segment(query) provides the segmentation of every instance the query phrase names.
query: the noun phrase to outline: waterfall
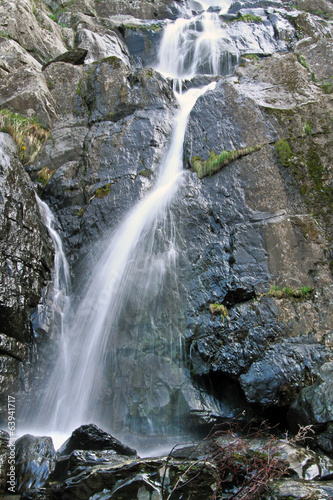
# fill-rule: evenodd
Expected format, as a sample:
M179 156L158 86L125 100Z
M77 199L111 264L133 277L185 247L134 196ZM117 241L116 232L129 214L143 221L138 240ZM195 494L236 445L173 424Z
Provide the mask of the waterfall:
M43 223L47 229L52 240L54 248L54 256L53 285L53 298L51 316L53 325L58 323L61 340L64 345L63 350L67 351L65 345L67 341L64 334L64 318L68 312L70 305L70 298L69 294L70 288L70 274L69 267L63 248L61 239L54 226L55 222L54 216L47 204L40 199L36 193L35 195L36 199Z
M182 334L172 323L172 307L165 306L164 291L176 298L177 282L177 254L176 233L171 204L182 183L183 143L188 118L197 98L215 86L215 82L200 88L193 88L184 93L175 93L179 106L170 143L162 162L153 189L130 210L105 244L105 250L91 271L88 282L76 284L76 288L82 288L77 304L65 305L62 310L62 342L57 363L45 388L45 393L35 417L35 427L40 431L69 433L76 427L85 423L93 422L121 435L123 421L129 417L120 409L130 405L136 417L127 425L131 430L149 433L163 424L163 409L157 416L154 405L157 399L167 399L163 377L177 377L180 372L172 360L173 355L165 354L156 335L159 328L170 334L170 350L182 351ZM177 79L191 78L198 73L216 75L226 72L225 54L234 54L234 49L222 29L218 14L205 11L191 19L180 19L167 26L161 45L157 71ZM52 216L45 204L39 201L45 222L54 241L56 252L55 274L62 276L64 291L69 287L68 269L59 238L52 225ZM61 280L55 281L55 294L60 293ZM139 362L137 356L142 349L146 355ZM156 373L159 369L163 372L157 383ZM164 313L159 316L153 313L159 309ZM146 364L137 371L138 362Z
M239 59L239 52L234 42L228 35L226 29L225 30L217 12L204 11L193 17L188 18L188 10L184 10L182 17L167 25L165 29L159 53L159 61L156 69L166 77L189 80L198 74L219 75L230 74L238 63ZM221 2L219 6L223 11L229 6L229 2ZM205 9L220 2L205 2Z

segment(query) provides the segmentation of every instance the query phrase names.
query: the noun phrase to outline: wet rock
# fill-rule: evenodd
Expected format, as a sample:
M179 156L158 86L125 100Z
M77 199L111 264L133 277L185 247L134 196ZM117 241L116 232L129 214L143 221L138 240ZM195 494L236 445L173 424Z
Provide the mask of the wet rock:
M64 62L68 64L77 65L82 65L84 62L88 52L87 49L77 47L77 48L72 49L58 56L44 65L42 69L44 70L51 64L55 62Z
M171 459L168 462L166 472L164 473L165 458L154 459L148 458L144 460L128 460L120 464L96 465L92 468L83 471L77 476L72 476L64 482L59 484L55 483L49 487L28 491L23 494L22 500L36 500L42 498L46 500L63 498L64 494L69 499L81 498L79 500L86 500L90 498L95 500L112 499L123 497L129 500L140 500L147 498L159 500L166 494L170 494L172 490L176 490L173 494L175 498L180 499L184 495L208 498L213 494L215 487L215 467L207 461L188 462L184 468L184 461ZM193 472L191 465L195 468ZM190 469L187 471L187 464Z
M9 440L9 433L3 430L0 430L0 496L5 492L8 475L7 477L8 457L9 452L8 448Z
M333 484L330 482L326 483L320 482L306 483L291 479L284 481L280 481L275 484L263 498L268 500L297 500L310 498L316 500L332 499L333 491Z
M76 450L89 450L93 451L102 450L112 450L121 455L132 456L136 455L136 451L123 444L111 435L100 429L95 424L90 424L88 425L84 425L75 430L70 437L57 452L61 455L67 455Z
M27 346L32 340L32 334L30 324L30 315L39 302L43 289L50 277L50 270L52 266L52 247L45 228L41 223L38 208L30 180L17 158L17 148L13 140L8 134L0 133L0 183L1 203L0 207L1 247L0 296L1 340L0 354L1 370L1 405L2 409L1 420L4 416L8 394L14 395L20 389L24 388L25 383L21 365L28 360L27 352Z
M299 338L293 338L280 344L276 344L267 350L263 358L253 363L247 373L240 376L240 382L248 401L254 403L258 403L264 406L271 406L275 404L281 406L290 404L296 395L300 387L307 385L309 381L315 376L321 366L330 356L330 352L316 343L307 344Z
M327 105L322 90L311 82L310 72L300 64L293 54L273 56L259 62L249 62L236 70L235 76L218 83L215 89L200 97L191 113L186 140L186 156L190 161L194 156L206 160L212 150L217 154L266 143L261 149L226 166L217 174L198 183L188 174L189 183L185 205L182 211L185 239L190 242L195 232L194 244L187 247L188 264L187 285L189 300L187 323L189 338L188 346L194 373L204 377L211 373L227 375L239 380L248 400L269 406L290 404L304 386L311 384L322 363L330 359L330 346L323 347L321 343L332 324L332 317L324 304L331 303L329 260L327 256L329 223L317 224L307 210L301 191L290 184L291 171L283 171L272 147L278 138L290 134L286 130L287 121L279 119L287 105L293 135L303 137L302 126L311 115L326 144L330 141L330 127L318 122L326 115L321 111L315 114L309 101L315 100L319 107ZM281 287L307 285L318 290L310 300L278 300L266 295L273 283ZM210 316L209 307L214 303L226 306L227 314ZM327 164L324 151L321 156L323 164ZM305 113L300 119L299 111L302 107ZM256 123L256 127L248 127L246 123Z
M1 251L3 255L1 277L1 313L2 333L14 338L21 342L26 342L30 340L29 315L38 302L43 288L49 278L52 265L52 258L51 247L46 230L41 223L37 205L30 181L17 158L17 148L12 138L3 132L0 136L1 144L1 194L2 198L1 213L1 240L3 244Z
M331 423L333 419L333 396L331 384L332 371L333 369L332 362L323 364L323 365L318 373L318 377L314 384L302 390L290 407L288 417L291 427L295 428L298 425L314 425L317 429ZM326 433L324 432L319 439L321 445L328 451L332 448L331 435L331 429L328 425Z
M54 469L55 465L56 455L53 445L52 439L49 437L37 437L27 434L18 439L15 443L16 463L17 491L22 492L30 488L39 488L43 486L51 473Z

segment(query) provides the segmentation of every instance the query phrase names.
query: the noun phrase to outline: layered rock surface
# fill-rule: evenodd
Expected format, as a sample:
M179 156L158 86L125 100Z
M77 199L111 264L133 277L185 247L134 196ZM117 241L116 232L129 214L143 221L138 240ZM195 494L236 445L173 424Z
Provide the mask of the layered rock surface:
M318 442L324 450L331 452L331 411L326 415L313 394L323 390L325 406L330 409L333 399L320 366L332 360L332 92L333 86L331 5L323 0L314 5L299 0L295 9L287 2L236 2L222 18L226 46L241 57L237 69L217 82L217 87L200 98L191 114L185 142L185 181L173 205L179 251L179 278L177 294L172 290L166 304L159 303L158 327L162 337L152 349L149 334L138 352L136 381L146 387L145 364L148 360L161 375L147 406L145 390L129 397L136 403L119 409L118 427L140 416L140 431L147 432L150 415L171 419L180 400L184 411L176 415L187 427L189 419L194 427L222 418L258 414L267 409L290 408L290 425L320 424ZM170 82L145 64L155 64L163 23L155 20L173 16L178 9L167 2L136 2L76 1L14 2L6 0L0 8L0 107L37 119L51 134L36 159L25 166L43 197L56 213L67 254L75 276L79 273L80 261L98 239L114 229L126 212L152 187L158 166L169 139L177 106ZM9 136L1 134L3 179L1 193L8 201L3 223L2 302L1 354L4 394L24 385L18 369L26 358L26 344L32 340L28 319L50 275L51 251L46 232L41 226L34 198ZM182 307L173 311L186 341L177 356L188 359L185 369L169 364L168 343L161 340L168 332L166 317L177 304ZM201 179L190 168L195 160L207 166L212 150L217 155L244 150L251 151L217 167ZM76 47L89 51L83 64L72 65L59 56ZM135 305L129 303L124 325L134 318ZM116 375L109 374L111 387L124 390ZM123 363L124 376L131 376L132 365ZM202 85L209 80L203 75L193 83ZM135 349L127 344L120 348L127 354Z

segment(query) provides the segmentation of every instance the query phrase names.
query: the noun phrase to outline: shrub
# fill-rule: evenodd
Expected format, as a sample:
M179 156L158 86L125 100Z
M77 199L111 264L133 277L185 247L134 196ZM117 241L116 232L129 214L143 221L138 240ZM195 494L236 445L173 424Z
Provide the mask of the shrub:
M7 109L0 110L0 131L10 134L15 141L18 147L20 160L24 164L32 163L42 146L49 136L49 132L39 124L36 118L27 118L22 116L18 113L14 113Z

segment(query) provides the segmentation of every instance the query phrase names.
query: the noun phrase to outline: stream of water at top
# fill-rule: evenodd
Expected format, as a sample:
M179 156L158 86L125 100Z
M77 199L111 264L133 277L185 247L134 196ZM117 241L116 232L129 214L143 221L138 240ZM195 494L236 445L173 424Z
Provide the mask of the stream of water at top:
M111 389L104 382L109 373L113 371L114 385L125 385L131 383L121 371L116 348L124 348L126 357L130 358L129 349L124 340L125 323L124 318L131 306L130 329L135 330L136 315L145 315L151 306L148 299L164 286L166 279L176 273L177 250L174 227L172 220L172 201L182 182L183 143L188 117L198 97L216 85L212 83L202 88L193 88L184 93L176 93L179 106L169 146L159 168L154 188L132 208L112 234L101 257L92 270L88 281L77 305L69 306L66 293L62 293L62 302L57 299L54 303L55 311L61 307L61 344L59 348L58 360L47 383L44 396L34 417L35 432L59 432L68 434L77 426L91 422L102 424L106 423L100 413L107 411L114 417L117 408L103 407L103 400ZM180 19L167 25L161 44L157 69L166 76L176 79L189 79L198 74L216 75L229 72L234 52L225 49L229 42L223 36L217 12L204 11L194 17ZM63 275L63 288L68 287L68 275L59 238L52 225L52 216L43 202L38 202L55 245L57 276ZM147 356L146 377L149 372L149 385L154 386L154 366L149 367L149 356ZM230 3L229 2L206 2L205 8L218 3L219 8L226 10ZM61 288L58 276L54 285L56 299ZM122 395L109 398L113 406L117 406L117 398L125 397L122 391ZM139 391L143 388L131 387L126 393ZM135 364L132 356L129 370ZM114 430L115 424L111 423L109 430ZM143 339L135 339L139 344ZM137 398L132 396L132 404ZM152 430L155 422L150 422ZM188 16L189 9L183 14Z

